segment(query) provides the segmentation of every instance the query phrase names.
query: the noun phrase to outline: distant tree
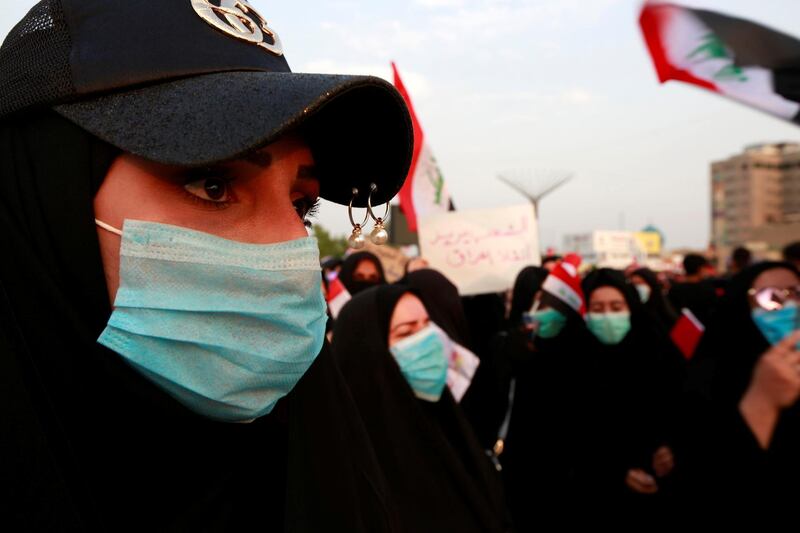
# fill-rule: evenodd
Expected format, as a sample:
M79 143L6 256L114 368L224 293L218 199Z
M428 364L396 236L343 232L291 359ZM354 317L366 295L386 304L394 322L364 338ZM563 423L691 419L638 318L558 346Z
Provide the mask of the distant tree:
M314 224L313 229L314 234L318 241L320 253L320 257L324 257L328 256L339 257L343 256L348 247L346 237L333 237L325 228L318 224Z

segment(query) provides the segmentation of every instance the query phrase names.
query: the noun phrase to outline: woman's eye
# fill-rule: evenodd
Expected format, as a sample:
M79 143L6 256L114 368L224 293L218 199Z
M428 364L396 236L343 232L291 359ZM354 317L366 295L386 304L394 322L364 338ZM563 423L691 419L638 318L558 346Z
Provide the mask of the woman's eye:
M185 190L195 196L203 200L218 203L222 203L230 200L230 196L229 185L227 181L218 177L209 177L192 181L184 185Z
M307 219L316 215L318 211L319 201L318 199L313 200L309 198L301 198L293 202L294 207L298 216L306 225L310 225L310 223Z

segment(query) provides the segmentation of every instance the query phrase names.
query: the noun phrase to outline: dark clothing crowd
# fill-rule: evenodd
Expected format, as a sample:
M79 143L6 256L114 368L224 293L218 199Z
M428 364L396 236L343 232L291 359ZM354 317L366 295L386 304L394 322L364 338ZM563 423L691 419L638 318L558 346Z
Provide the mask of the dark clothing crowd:
M798 315L800 273L791 262L764 262L746 266L733 275L718 277L710 273L708 262L689 256L684 264L687 274L671 278L638 265L622 271L605 268L578 271L579 261L570 256L554 263L554 268L528 267L521 271L509 293L462 296L445 276L428 268L411 272L394 284L386 283L377 257L363 251L347 258L338 277L355 294L336 318L331 340L333 352L364 422L407 531L534 531L555 523L562 527L625 523L625 518L647 519L653 524L676 524L688 514L715 522L753 515L771 503L799 496L797 447L800 430L798 394L775 410L777 419L765 440L746 413L744 398L760 389L758 361L800 326ZM411 331L408 337L420 350L416 369L398 348L409 341L393 342L390 328L403 294L418 298L443 342L449 369L422 360L427 337ZM463 384L451 379L461 349L477 361ZM368 281L358 280L358 262L373 262L379 275ZM435 377L441 386L441 394L425 395ZM680 342L688 323L693 343ZM335 270L327 269L326 278L336 279Z

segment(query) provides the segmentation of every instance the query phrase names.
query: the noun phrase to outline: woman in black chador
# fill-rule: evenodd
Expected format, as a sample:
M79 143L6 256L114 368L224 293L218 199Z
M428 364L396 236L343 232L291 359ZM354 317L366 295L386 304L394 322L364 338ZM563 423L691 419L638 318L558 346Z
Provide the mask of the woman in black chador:
M408 169L411 127L402 99L389 84L373 78L290 73L276 31L245 35L225 20L250 21L252 28L267 27L262 17L242 0L220 17L218 2L167 0L153 3L112 0L42 0L10 33L0 49L0 298L0 510L3 531L398 531L395 512L362 422L324 340L325 324L318 246L304 225L319 196L347 206L356 188L366 192L375 181L374 203L387 202L401 186ZM363 168L355 168L349 145L364 151ZM367 195L359 195L354 204L364 207Z
M445 383L450 339L432 322L420 298L403 285L386 285L364 291L347 303L341 312L334 328L334 356L350 389L366 426L380 465L386 476L389 497L396 506L403 531L426 532L454 531L465 532L497 532L510 530L499 480Z

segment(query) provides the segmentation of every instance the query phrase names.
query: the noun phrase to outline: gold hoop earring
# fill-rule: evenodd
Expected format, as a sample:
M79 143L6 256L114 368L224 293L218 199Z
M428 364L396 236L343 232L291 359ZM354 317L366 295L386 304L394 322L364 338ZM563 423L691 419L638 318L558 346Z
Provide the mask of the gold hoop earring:
M387 244L389 237L388 232L385 227L385 221L388 220L389 208L389 202L387 202L383 217L375 217L371 203L371 197L373 192L377 190L376 184L372 183L370 189L367 204L368 215L375 221L375 225L370 235L370 239L373 244L380 245Z
M366 223L369 217L369 209L366 214L361 224L356 223L353 217L353 203L359 192L357 188L353 188L352 191L353 195L349 203L348 210L348 214L353 230L347 241L350 247L357 250L363 248L366 244L366 239L362 232L363 227Z

